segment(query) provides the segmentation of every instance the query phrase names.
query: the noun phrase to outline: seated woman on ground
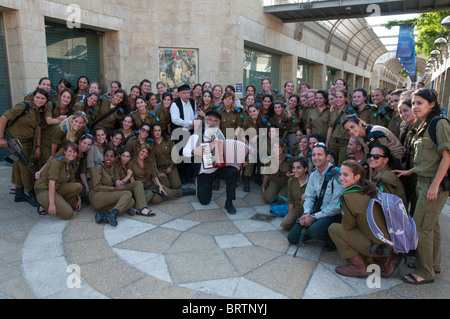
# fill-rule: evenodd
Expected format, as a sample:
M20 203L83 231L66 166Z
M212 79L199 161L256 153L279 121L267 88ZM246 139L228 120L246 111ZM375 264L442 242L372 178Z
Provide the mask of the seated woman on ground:
M79 194L82 190L82 185L76 181L74 169L74 161L78 153L78 145L75 143L69 143L64 148L64 156L55 158L46 164L34 186L36 197L39 203L38 208L38 213L42 215L49 214L65 220L71 219L74 214L74 209L78 211L81 207L81 199Z
M298 218L302 217L303 211L303 203L305 198L304 194L308 180L308 160L304 157L295 157L292 162L292 170L293 176L290 177L288 181L287 191L288 213L281 222L280 226L284 229L289 231L295 224Z
M366 215L366 211L372 197L376 197L378 191L375 184L362 179L365 172L362 165L353 160L345 160L341 166L339 179L344 191L340 203L342 211L342 219L341 223L332 223L328 229L329 235L335 244L340 255L344 259L350 259L350 264L346 266L337 266L335 270L338 274L345 276L358 277L365 277L368 275L366 265L375 263L381 266L381 276L387 277L393 274L398 265L399 255L392 253L392 247L385 245L390 253L389 257L383 256L376 253L371 249L372 244L379 245L385 244L373 235L368 223ZM386 226L385 218L381 206L375 204L373 213L375 222L383 233L385 238L390 239Z
M95 211L95 220L97 223L106 222L112 226L117 226L117 216L131 209L134 211L132 207L135 203L132 193L122 186L117 186L115 183L115 170L114 163L116 156L116 151L111 148L107 148L103 154L104 160L93 168L91 179L91 190L89 194L89 199L91 204Z
M132 179L133 173L127 166L131 158L131 150L124 146L120 151L115 163L114 176L115 182L115 186L121 186L132 193L134 198L136 202L136 210L132 211L128 211L132 214L134 213L138 215L147 216L155 216L154 212L148 208L146 198L144 187L141 181L133 181Z

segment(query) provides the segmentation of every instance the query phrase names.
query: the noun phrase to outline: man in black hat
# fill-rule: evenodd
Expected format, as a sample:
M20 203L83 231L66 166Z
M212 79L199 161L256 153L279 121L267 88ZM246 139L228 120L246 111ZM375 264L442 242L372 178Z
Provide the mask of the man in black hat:
M190 96L190 86L187 84L183 84L178 88L179 96L178 98L174 100L170 108L172 131L172 140L177 141L179 145L182 145L183 135L181 134L188 132L192 135L194 131L194 121L197 116L197 109L195 101ZM177 164L177 168L179 173L182 184L185 185L194 182L194 176L192 176L193 167L188 158L182 158L180 163ZM184 131L178 131L175 129L181 129ZM182 156L182 152L181 149L179 155Z
M222 167L205 169L203 163L196 163L197 181L197 194L199 201L202 205L207 205L210 203L212 195L213 180L217 178L226 180L226 197L225 208L229 214L236 215L236 210L232 202L235 198L236 194L236 171L234 167ZM225 138L220 129L220 125L221 117L219 113L215 111L210 111L206 113L204 130L198 131L193 135L192 135L183 150L183 155L186 157L197 157L197 159L201 159L203 155L203 149L200 143L203 142L209 142L214 143L215 140L223 140Z

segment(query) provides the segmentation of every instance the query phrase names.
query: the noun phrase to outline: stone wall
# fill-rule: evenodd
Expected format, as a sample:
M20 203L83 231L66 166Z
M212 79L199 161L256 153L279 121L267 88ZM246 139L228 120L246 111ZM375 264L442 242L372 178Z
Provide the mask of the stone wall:
M80 6L82 27L104 32L103 45L105 80L107 84L114 80L120 80L126 90L146 77L151 80L153 91L158 80L158 48L191 48L199 51L198 82L208 81L222 85L242 83L244 51L245 45L255 45L282 55L282 63L280 83L296 80L297 58L309 61L314 71L313 87L324 88L327 66L352 74L352 83L357 74L360 83L365 85L371 77L370 66L365 70L363 61L355 66L356 57L349 53L346 62L342 58L344 51L332 43L329 54L324 53L327 39L308 24L302 26L298 24L284 24L273 16L265 14L261 0L248 0L244 1L232 0L223 1L203 0L190 1L184 0L65 0L0 0L0 6L4 19L13 101L17 102L22 100L23 96L35 88L40 78L47 75L47 63L44 19L65 23L68 16L67 8L72 2ZM297 40L301 29L301 40Z

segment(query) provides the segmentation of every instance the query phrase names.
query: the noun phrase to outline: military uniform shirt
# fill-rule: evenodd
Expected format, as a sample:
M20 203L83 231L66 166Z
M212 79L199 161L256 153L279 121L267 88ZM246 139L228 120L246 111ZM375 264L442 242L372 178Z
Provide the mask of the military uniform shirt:
M414 162L414 172L419 176L431 178L434 178L441 162L443 149L444 150L450 151L450 124L445 120L440 120L436 126L436 134L437 146L429 136L428 127L422 137L418 138L417 135L414 140L415 155ZM422 126L423 124L419 127L419 131Z
M49 181L55 181L55 190L57 191L61 185L71 182L76 182L75 174L74 169L74 162L67 164L64 157L59 157L51 160L45 167L41 173L40 177L35 183L35 190L48 190Z

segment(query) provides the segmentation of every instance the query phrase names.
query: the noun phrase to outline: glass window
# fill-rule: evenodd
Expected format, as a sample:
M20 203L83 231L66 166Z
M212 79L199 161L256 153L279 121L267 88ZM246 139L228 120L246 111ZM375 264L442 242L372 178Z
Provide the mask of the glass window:
M336 70L328 68L327 70L326 77L326 81L327 89L329 89L333 84L334 86L335 80Z
M309 85L309 72L310 64L306 62L299 59L298 58L297 71L297 90L301 89L300 88L301 83L308 83Z
M11 107L12 107L11 102L12 104L10 90L9 73L6 53L5 36L4 32L3 25L2 15L0 13L0 102L1 100L0 107L0 114L2 114Z
M63 78L70 80L74 88L76 87L76 82L79 76L83 75L88 77L91 82L95 81L100 83L105 90L105 82L102 76L102 47L101 43L102 39L102 33L87 29L77 28L70 29L65 25L46 21L46 40L48 63L48 73L55 90L57 89L57 83Z
M246 47L244 50L245 58L243 67L244 93L245 91L245 87L250 84L255 86L257 91L261 90L261 82L263 78L270 78L272 82L272 90L280 89L281 56L270 53L260 51Z

